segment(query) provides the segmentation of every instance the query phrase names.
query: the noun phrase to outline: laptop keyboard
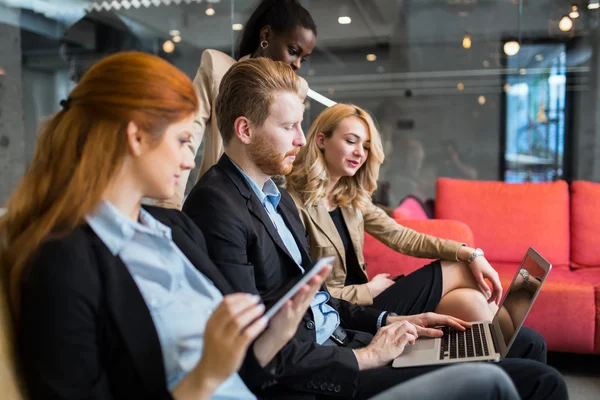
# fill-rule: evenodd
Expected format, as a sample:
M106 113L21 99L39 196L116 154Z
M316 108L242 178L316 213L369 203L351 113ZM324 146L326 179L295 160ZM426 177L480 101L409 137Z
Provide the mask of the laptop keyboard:
M450 327L444 327L440 329L445 333L443 334L439 358L440 360L449 359L459 359L463 358L485 356L489 355L488 347L484 329L484 323L479 324L473 324L471 328L467 328L465 331L460 331Z

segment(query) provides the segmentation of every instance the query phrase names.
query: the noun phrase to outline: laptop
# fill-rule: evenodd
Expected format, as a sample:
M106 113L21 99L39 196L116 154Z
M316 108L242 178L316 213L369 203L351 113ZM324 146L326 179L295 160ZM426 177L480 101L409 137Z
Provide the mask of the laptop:
M394 360L393 367L398 368L477 361L499 361L505 358L539 293L551 269L551 264L532 248L530 248L516 273L492 322L486 321L480 321L472 322L472 327L463 332L449 327L440 328L444 333L444 337L434 338L419 338L414 345L407 345L402 355ZM521 268L526 271L527 280L520 273Z

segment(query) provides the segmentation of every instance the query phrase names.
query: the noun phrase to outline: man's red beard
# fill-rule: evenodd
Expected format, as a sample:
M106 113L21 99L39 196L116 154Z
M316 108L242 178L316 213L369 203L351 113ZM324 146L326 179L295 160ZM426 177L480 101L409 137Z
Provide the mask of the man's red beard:
M297 155L299 151L299 148L295 148L294 150L287 152L282 158L276 147L263 133L259 135L255 136L253 141L249 146L249 155L252 161L265 174L270 176L285 175L289 174L293 168L293 162L286 166L284 162L286 158L292 155Z

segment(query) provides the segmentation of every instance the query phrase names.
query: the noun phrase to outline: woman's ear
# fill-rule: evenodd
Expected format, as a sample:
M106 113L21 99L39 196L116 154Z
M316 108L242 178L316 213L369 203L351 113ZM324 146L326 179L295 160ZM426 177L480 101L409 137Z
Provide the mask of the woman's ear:
M316 143L320 150L321 149L323 152L325 145L325 134L322 132L318 132L316 135Z
M143 145L142 141L141 132L138 127L136 123L132 121L130 121L127 126L127 142L131 151L132 155L137 156L141 155L143 151Z
M273 37L273 32L270 26L268 25L267 25L262 28L261 29L259 34L260 42L265 41L269 42Z

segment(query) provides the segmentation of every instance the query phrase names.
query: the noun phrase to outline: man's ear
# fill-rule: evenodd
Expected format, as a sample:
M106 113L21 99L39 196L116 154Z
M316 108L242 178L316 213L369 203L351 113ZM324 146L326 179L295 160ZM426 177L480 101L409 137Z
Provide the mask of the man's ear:
M141 132L136 123L132 121L130 121L127 126L127 142L130 149L132 155L137 156L141 155L145 147L143 141L144 138L142 138Z
M244 144L251 144L252 134L251 123L247 118L242 116L237 118L234 122L234 132L236 137Z

